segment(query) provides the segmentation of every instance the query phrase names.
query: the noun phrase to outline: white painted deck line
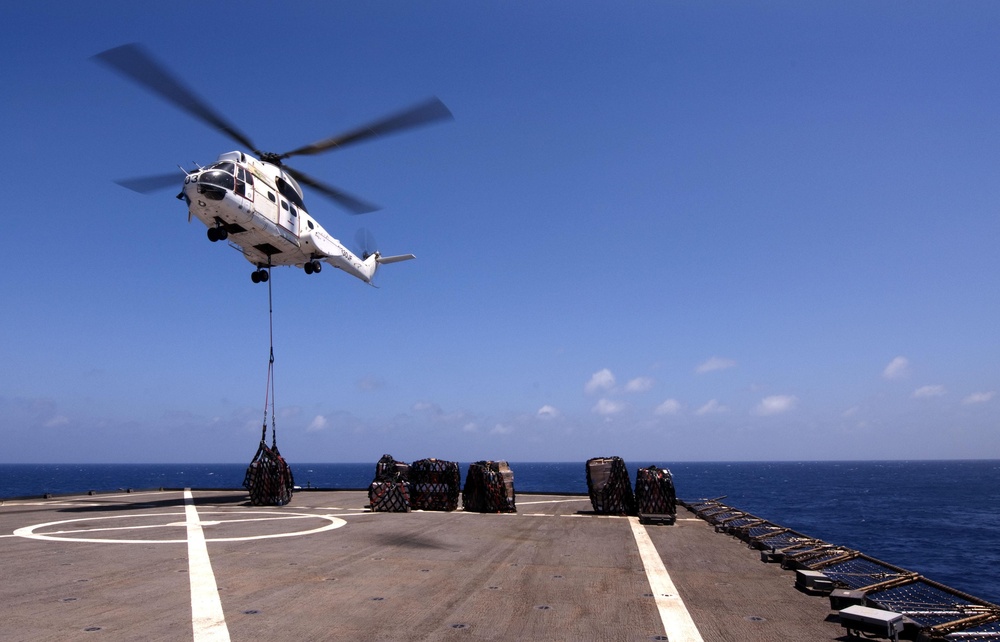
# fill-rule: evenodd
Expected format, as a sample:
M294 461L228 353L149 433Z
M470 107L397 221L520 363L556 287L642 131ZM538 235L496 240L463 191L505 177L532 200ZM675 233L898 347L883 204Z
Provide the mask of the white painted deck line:
M670 642L704 642L702 637L685 606L644 526L639 521L638 516L628 518L638 549L667 637Z
M203 528L193 500L191 489L185 489L184 493L192 612L193 636L194 642L229 642L230 638L223 611L215 577L212 569Z

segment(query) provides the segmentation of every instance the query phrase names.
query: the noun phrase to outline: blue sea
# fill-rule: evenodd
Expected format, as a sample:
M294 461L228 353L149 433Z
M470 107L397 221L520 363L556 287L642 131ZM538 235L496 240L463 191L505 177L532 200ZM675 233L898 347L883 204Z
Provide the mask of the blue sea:
M654 463L671 469L679 499L725 498L727 504L811 536L854 549L994 603L1000 603L1000 460L976 461L912 461L711 463L627 462L633 480L636 468ZM125 489L180 488L240 489L246 468L245 464L123 464L113 465L0 465L0 498L8 498ZM511 463L517 492L586 492L585 463ZM366 489L374 475L374 462L362 464L291 464L297 486L330 489Z

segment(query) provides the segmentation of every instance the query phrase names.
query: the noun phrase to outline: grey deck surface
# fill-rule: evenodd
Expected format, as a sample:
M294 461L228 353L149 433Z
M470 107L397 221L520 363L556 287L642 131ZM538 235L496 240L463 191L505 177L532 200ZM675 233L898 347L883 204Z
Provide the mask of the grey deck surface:
M229 637L233 640L661 640L667 637L627 518L589 516L590 500L581 496L518 495L518 513L497 515L457 512L366 513L367 494L359 491L299 492L287 507L250 507L245 492L209 491L193 492ZM0 640L210 640L193 624L184 495L180 490L9 501L0 504ZM831 618L827 599L802 594L794 588L794 573L760 562L758 554L680 508L676 525L644 527L705 641L806 641L843 639L844 630ZM31 539L30 535L46 534L53 539Z

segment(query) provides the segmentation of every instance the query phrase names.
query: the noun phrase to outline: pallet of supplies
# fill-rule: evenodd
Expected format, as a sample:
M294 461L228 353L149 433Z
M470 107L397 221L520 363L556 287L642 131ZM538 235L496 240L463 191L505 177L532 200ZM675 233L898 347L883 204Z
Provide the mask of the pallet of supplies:
M458 502L461 489L461 480L458 464L454 462L430 458L416 461L411 464L409 470L410 492L410 500L412 508L416 510L427 510L452 511L458 509Z
M386 454L377 462L375 478L368 489L370 508L373 512L411 512L409 487L407 481L409 465L403 462L398 462L390 455Z
M635 488L635 500L640 522L646 524L674 524L676 517L676 494L670 470L653 466L637 469Z
M513 473L506 461L481 461L470 464L462 494L463 506L465 510L484 513L516 513Z
M587 461L586 468L588 491L594 511L599 514L612 514L619 515L635 513L635 503L630 479L623 459L619 457L609 457L605 458L593 458Z

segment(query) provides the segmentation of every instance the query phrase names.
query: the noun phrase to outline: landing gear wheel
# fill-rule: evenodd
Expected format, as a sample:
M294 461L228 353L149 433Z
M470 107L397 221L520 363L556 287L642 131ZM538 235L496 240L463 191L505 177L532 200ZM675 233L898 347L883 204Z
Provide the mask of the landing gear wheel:
M312 274L314 270L313 263L313 262L309 261L311 262L306 262L303 266L304 272L307 274Z
M258 270L251 273L251 279L253 283L260 283L261 280L260 277L261 272Z
M214 243L220 240L219 232L219 228L209 228L207 231L207 236L210 241Z
M217 228L217 236L219 240L226 240L228 237L228 231L222 227Z
M260 282L264 283L268 281L269 279L269 272L263 269L259 271L260 273Z

